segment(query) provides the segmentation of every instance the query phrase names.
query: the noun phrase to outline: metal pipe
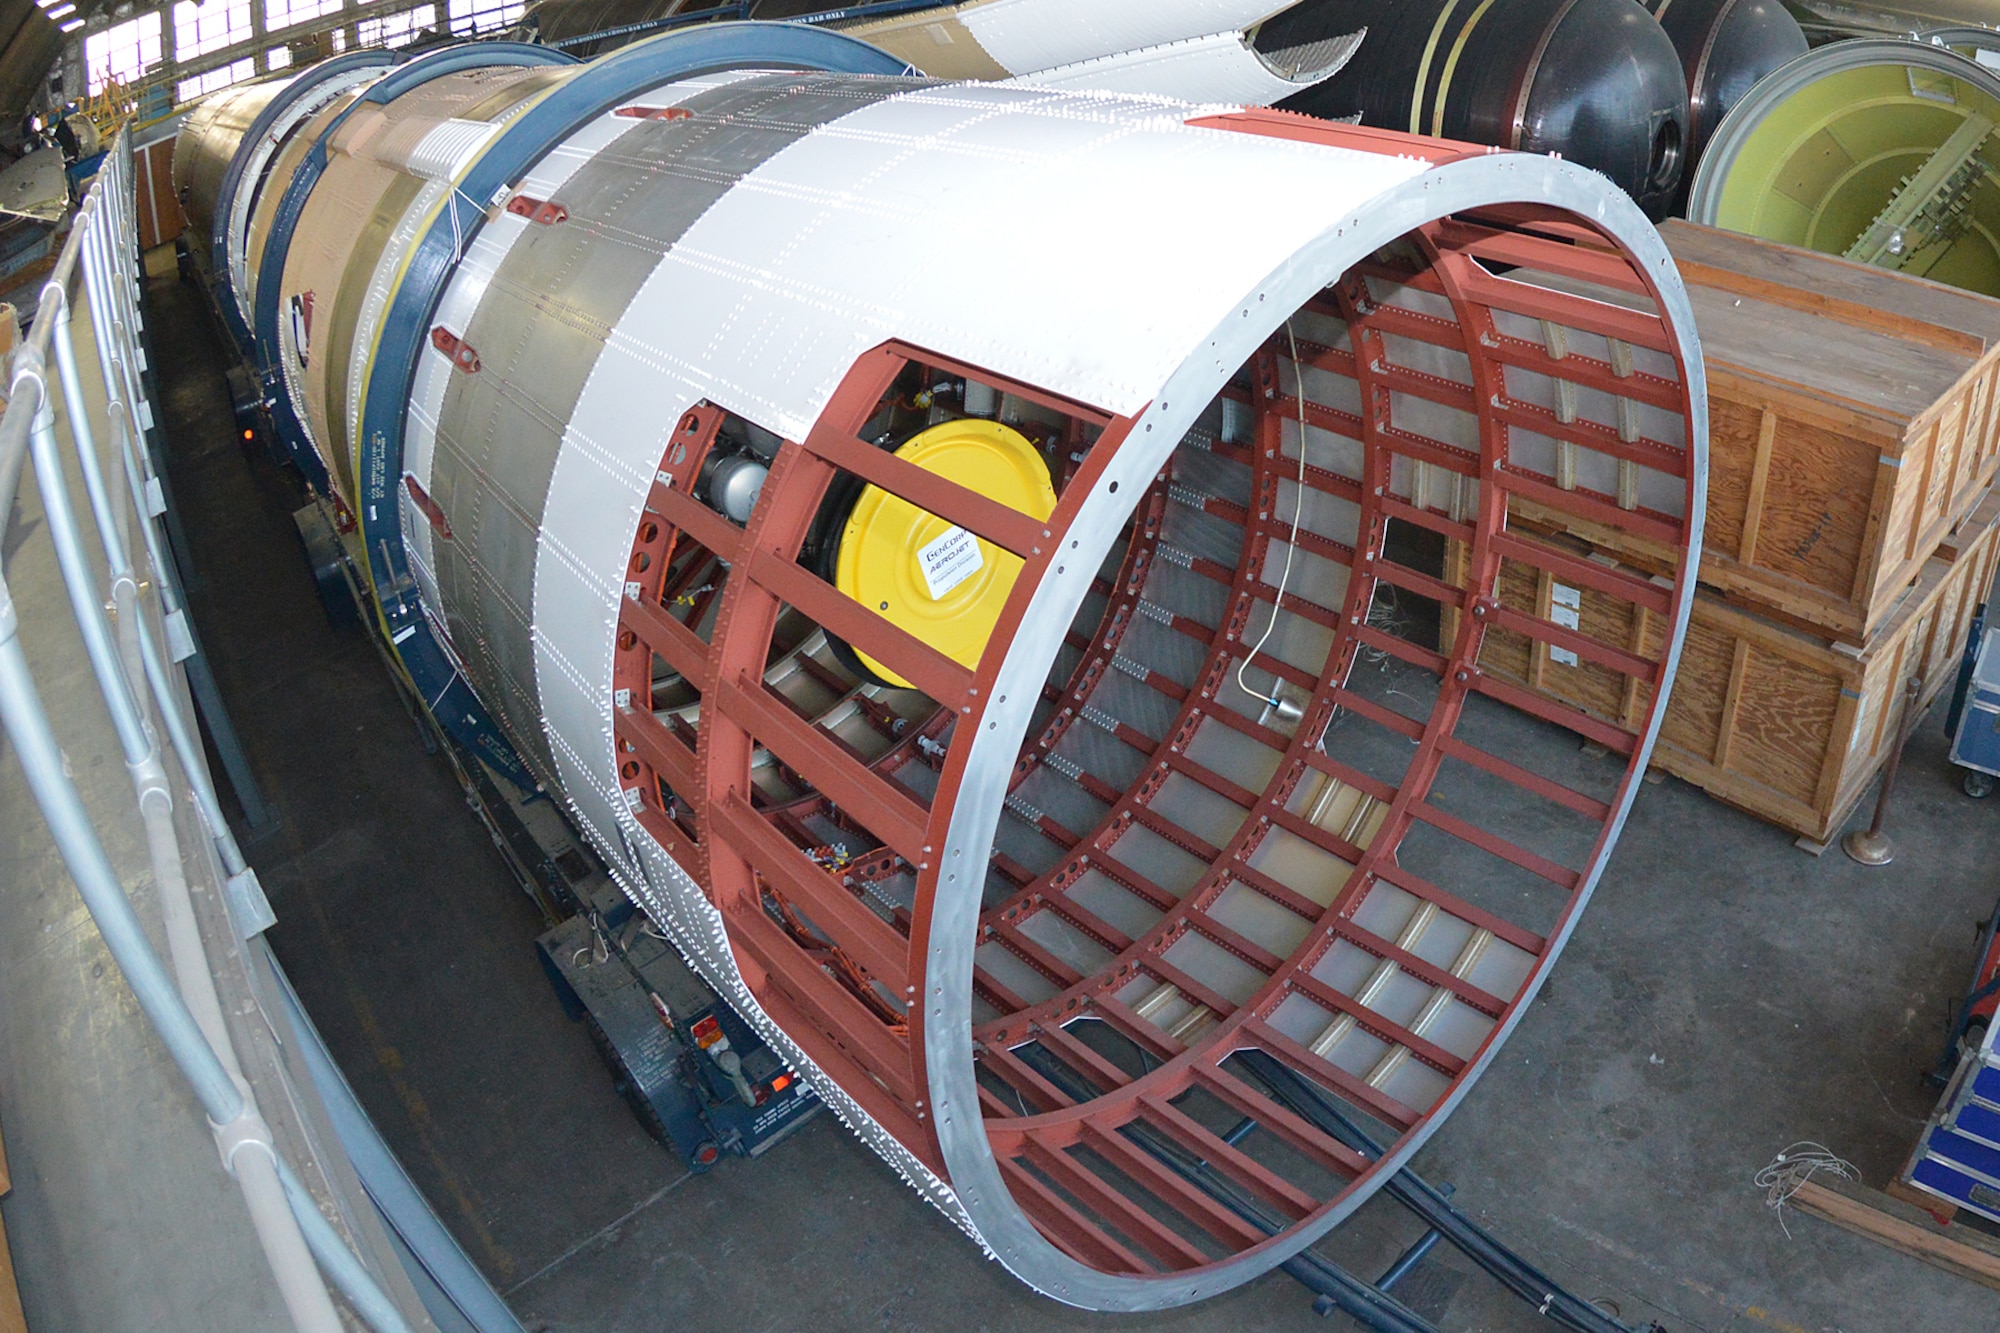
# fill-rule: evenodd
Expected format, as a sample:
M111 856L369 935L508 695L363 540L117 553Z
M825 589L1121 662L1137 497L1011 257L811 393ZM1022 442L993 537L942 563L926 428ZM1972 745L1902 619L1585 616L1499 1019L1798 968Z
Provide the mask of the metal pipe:
M287 1311L299 1333L341 1333L345 1328L322 1276L324 1269L302 1218L284 1186L284 1163L268 1145L258 1144L235 1158L231 1168ZM362 1302L349 1297L349 1302L375 1333L408 1333L406 1324L371 1316Z
M71 337L71 308L66 298L56 304L53 314L55 323L51 346L56 361L74 448L113 584L133 577L125 542L111 507L111 496L106 486ZM89 235L85 237L86 250L94 249ZM108 394L112 386L108 378L105 387Z
M107 654L112 629L104 620L70 500L54 429L54 411L44 395L33 417L31 445L44 501L44 515L105 702L119 731L146 834L149 858L180 996L209 1049L237 1089L237 1114L211 1118L226 1165L237 1179L289 1313L302 1333L338 1333L341 1323L275 1183L254 1166L246 1176L236 1173L237 1153L252 1144L270 1156L269 1132L241 1076L189 896L164 761L132 679L144 661L138 587L108 503L71 337L67 291L58 289L43 294L42 306L51 313L50 342L64 387L70 430L109 564L110 597L116 612L117 657ZM105 216L101 204L76 222L84 247ZM86 288L93 274L86 264Z
M30 414L20 414L22 418L10 435L4 423L18 415L10 410L0 415L0 543L4 540L10 521L19 476L28 452ZM78 233L73 223L72 241L65 244L45 285L66 289L78 263L80 248ZM31 329L25 342L16 354L33 348L39 357L45 355L49 340L48 327L38 320ZM19 386L15 382L15 369L9 368L10 389L8 402L10 409ZM42 382L39 362L33 379L39 386ZM45 391L39 400L46 401Z
M377 1333L411 1333L407 1321L346 1242L332 1226L309 1191L283 1159L276 1158L276 1172L297 1224L313 1257L359 1316Z
M1904 750L1920 719L1919 699L1924 683L1922 676L1912 675L1907 681L1903 716L1899 719L1897 734L1885 764L1871 822L1866 830L1856 830L1842 838L1842 849L1850 859L1868 866L1887 865L1895 859L1894 841L1884 832L1884 825Z
M87 303L108 396L107 409L122 470L112 475L123 478L133 497L133 511L166 618L184 613L178 571L155 523L144 509L159 479L144 444L144 428L135 415L146 399L134 365L137 359L136 308L129 319L118 311L126 273L122 253L108 238L122 233L101 226L86 236L82 262L90 289L111 299ZM268 822L256 784L241 760L240 747L209 678L205 661L188 668L190 688L209 725L250 824L255 828ZM212 778L204 765L191 766L188 777L230 876L245 874L248 866L220 806ZM191 752L170 693L162 696L161 710L181 732L174 743L185 753ZM147 666L147 677L158 691L164 678L157 663ZM191 645L196 631L183 615L183 624Z
M242 1094L206 1040L155 952L96 836L80 794L65 772L62 752L47 719L18 638L18 617L3 574L0 570L0 711L24 773L76 886L139 1003L191 1085L211 1122L224 1125L237 1119L244 1106Z
M68 501L68 488L55 435L53 409L45 393L38 397L31 433L31 454L44 501L45 521L58 558L73 612L128 766L140 765L152 755L154 744L139 715L137 705L123 674L103 604L96 599L91 569ZM40 351L30 344L15 365L15 392L29 377L42 384L45 367ZM44 291L43 302L61 298L62 293Z
M225 1165L236 1181L286 1308L300 1333L339 1333L342 1324L276 1173L277 1160L269 1129L239 1068L190 898L170 801L165 799L164 773L148 773L140 795L149 853L169 951L180 994L211 1049L235 1083L241 1097L241 1110L231 1121L211 1121Z
M106 534L105 547L115 575L122 568L132 577L149 572L166 616L176 612L171 569L163 564L154 525L139 507L146 492L139 475L128 375L129 356L122 354L123 325L100 312L97 300L87 302L106 386L114 452L121 465L110 474L123 481L142 540L147 569L134 572L125 563L125 545ZM137 638L140 670L154 695L158 713L174 749L184 757L203 753L188 729L166 671L161 651L141 616L141 631ZM183 762L182 768L228 875L235 878L250 869L223 812L205 764ZM102 534L115 523L113 501L93 450L73 428L73 440L84 465L84 476ZM116 278L116 248L102 245L109 233L99 229L84 238L86 289L105 291ZM82 418L80 385L72 394L71 383L76 377L73 354L69 349L69 308L65 302L54 341L59 363L68 362L63 378L72 421Z

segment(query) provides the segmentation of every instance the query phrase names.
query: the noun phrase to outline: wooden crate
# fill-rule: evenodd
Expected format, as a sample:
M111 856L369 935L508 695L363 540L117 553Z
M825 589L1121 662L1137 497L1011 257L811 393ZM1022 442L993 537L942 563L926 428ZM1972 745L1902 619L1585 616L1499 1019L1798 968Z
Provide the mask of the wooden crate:
M179 236L187 225L172 183L172 158L176 140L170 136L134 151L135 207L142 251L171 242Z
M1748 612L1704 591L1698 591L1678 674L1652 761L1726 802L1820 843L1837 833L1885 759L1902 720L1906 677L1920 674L1925 705L1953 680L1971 619L1987 595L2000 549L2000 498L1987 498L1943 544L1867 643L1858 650ZM1492 630L1487 635L1480 662L1487 671L1628 727L1636 727L1650 704L1650 686L1589 662L1566 663L1564 651L1511 632ZM1582 634L1653 660L1662 652L1665 625L1644 609L1594 590L1568 588L1528 564L1503 562L1499 598L1513 608L1560 622L1568 605ZM1568 536L1546 535L1532 538L1608 564L1612 558ZM1455 543L1446 554L1446 580L1462 586L1467 553ZM1447 609L1440 628L1447 639L1457 631L1457 614Z
M1847 261L1681 222L1661 228L1688 285L1706 365L1711 414L1707 520L1700 580L1730 600L1836 640L1859 645L1890 615L1945 535L1973 509L2000 469L2000 301ZM1599 546L1643 560L1647 553L1616 532L1571 529Z

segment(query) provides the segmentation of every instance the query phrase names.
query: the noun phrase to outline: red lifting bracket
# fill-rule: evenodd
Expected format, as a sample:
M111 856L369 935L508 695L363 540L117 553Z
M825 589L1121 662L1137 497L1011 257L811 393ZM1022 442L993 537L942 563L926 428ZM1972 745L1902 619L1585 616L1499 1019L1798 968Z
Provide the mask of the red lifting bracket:
M481 363L478 352L470 345L441 325L431 329L430 339L433 346L451 360L454 368L470 374L480 372Z
M442 509L420 484L414 474L405 473L403 479L406 490L417 507L440 537L446 540L453 540L453 532L450 524Z
M566 221L569 216L565 207L553 201L539 199L523 194L516 194L507 204L506 209L508 213L526 218L529 222L544 225L554 225Z
M640 119L663 120L671 121L692 118L693 112L684 107L650 107L633 105L617 109L613 114L622 117Z

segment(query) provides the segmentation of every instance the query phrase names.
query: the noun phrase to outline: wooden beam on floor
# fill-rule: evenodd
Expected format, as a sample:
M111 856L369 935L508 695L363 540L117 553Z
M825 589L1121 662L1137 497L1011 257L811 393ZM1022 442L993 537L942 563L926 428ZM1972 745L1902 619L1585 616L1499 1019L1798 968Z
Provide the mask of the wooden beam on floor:
M1929 1211L1849 1181L1807 1181L1791 1198L1790 1205L1899 1252L2000 1291L2000 1240L1962 1224L1942 1225Z

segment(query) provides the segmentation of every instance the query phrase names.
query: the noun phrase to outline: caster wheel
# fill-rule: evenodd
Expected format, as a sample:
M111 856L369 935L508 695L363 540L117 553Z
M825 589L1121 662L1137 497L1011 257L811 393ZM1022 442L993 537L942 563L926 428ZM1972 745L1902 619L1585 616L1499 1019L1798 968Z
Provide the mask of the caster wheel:
M1962 777L1961 786L1964 793L1974 799L1985 799L1995 790L1996 780L1993 776L1982 772L1969 771Z

